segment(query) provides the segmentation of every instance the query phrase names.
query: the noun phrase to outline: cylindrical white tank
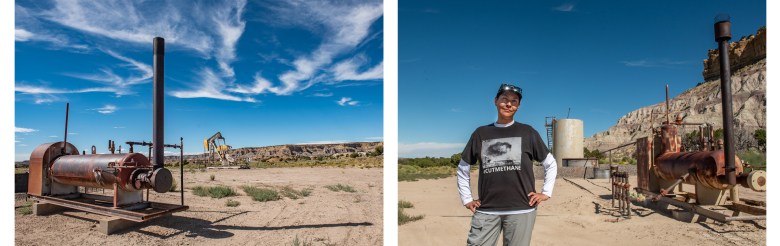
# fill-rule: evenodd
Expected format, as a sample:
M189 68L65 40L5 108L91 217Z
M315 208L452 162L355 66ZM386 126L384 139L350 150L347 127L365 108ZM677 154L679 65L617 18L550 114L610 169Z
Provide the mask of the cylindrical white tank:
M556 160L558 167L561 167L563 164L562 160L570 158L584 158L584 144L583 121L578 119L559 119L554 123L553 140L553 154Z

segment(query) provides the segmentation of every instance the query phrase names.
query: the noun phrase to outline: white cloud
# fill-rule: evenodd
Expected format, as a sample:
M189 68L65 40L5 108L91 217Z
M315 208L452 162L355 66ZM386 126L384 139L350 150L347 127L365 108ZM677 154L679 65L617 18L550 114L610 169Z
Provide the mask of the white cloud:
M201 84L188 91L174 91L169 95L180 98L209 98L234 101L255 102L257 101L250 97L240 97L228 94L223 92L227 86L226 83L209 68L205 68L200 71Z
M427 156L432 157L449 157L454 154L459 153L462 151L465 145L464 143L448 143L426 142L422 142L418 143L413 143L409 144L399 143L398 148L399 156L404 157L423 157Z
M319 97L330 97L334 95L332 92L318 92L313 94L312 95L312 96Z
M52 138L58 138L58 136L54 135L52 135L48 137Z
M565 3L561 5L554 8L553 9L557 11L566 12L570 12L575 11L575 4L571 3Z
M342 97L340 100L336 101L340 106L348 106L346 105L353 106L357 106L359 103L359 101L355 101L348 97Z
M381 62L377 65L367 70L362 72L358 72L358 69L366 63L365 58L361 56L353 58L341 62L337 64L333 68L334 78L339 81L350 80L375 80L383 78L383 62Z
M122 126L115 126L112 128L117 129L123 129L126 127Z
M18 133L29 133L38 131L37 129L25 128L19 127L15 127L15 132Z
M22 141L16 140L15 139L15 143L20 143Z
M103 107L99 108L91 109L97 111L98 113L105 114L110 114L114 112L118 109L115 105L112 105L108 104Z
M291 25L305 27L316 33L326 33L320 46L309 54L298 56L292 62L293 70L282 73L278 78L281 84L275 85L268 80L256 75L252 91L242 88L241 93L250 93L254 94L269 92L279 95L287 95L307 89L315 84L327 80L329 75L321 74L322 70L332 64L335 57L339 55L352 50L356 47L368 36L370 25L383 15L383 7L381 2L365 3L356 6L347 4L341 5L323 1L291 1L278 5L269 4L268 8L276 14L268 18L269 22L281 25ZM369 74L348 74L348 65L342 65L342 76L358 79L363 78L375 78L377 73L381 73L381 63L379 68L372 68Z
M56 35L44 33L34 33L31 31L21 28L15 28L15 41L20 42L46 42L52 44L51 48L56 49L68 48L69 49L74 49L77 51L82 51L90 49L88 46L80 44L72 44L66 36L62 35Z
M74 132L69 132L68 135L77 135L80 133Z
M622 64L629 67L671 67L686 64L690 62L686 61L671 60L665 59L657 60L639 59L641 60L625 61L621 61Z

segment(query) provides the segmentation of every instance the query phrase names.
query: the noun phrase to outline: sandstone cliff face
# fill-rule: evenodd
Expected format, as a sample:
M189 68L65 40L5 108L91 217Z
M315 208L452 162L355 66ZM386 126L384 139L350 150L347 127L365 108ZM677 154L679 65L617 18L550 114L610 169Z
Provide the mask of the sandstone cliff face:
M755 63L766 58L766 28L764 26L758 30L756 34L741 38L741 39L736 42L730 43L729 52L730 70L731 68L732 73L744 67ZM719 79L720 74L719 49L713 49L708 51L708 59L703 60L704 70L702 73L705 82Z
M761 28L756 34L731 44L730 50L731 70L731 87L733 99L734 120L736 147L741 150L756 144L752 133L757 129L766 127L766 48L765 28ZM710 80L686 91L674 98L670 98L670 117L673 121L675 116L679 114L685 122L698 123L710 123L717 129L722 127L721 103L718 52L710 50L708 59L704 61L704 77L716 80ZM651 126L659 126L665 119L665 103L661 102L656 104L637 109L621 117L614 126L603 132L598 133L585 140L585 147L589 149L607 150L651 134ZM681 134L698 130L697 126L688 126L679 130Z

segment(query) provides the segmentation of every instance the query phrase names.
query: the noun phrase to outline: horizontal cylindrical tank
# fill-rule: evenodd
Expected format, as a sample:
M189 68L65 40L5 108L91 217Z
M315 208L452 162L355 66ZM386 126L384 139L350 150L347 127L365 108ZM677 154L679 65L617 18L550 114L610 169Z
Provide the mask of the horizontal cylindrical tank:
M584 158L584 144L583 121L578 119L560 119L555 121L554 125L553 148L553 154L559 167L563 164L562 159L575 158Z
M654 170L658 177L665 180L674 180L678 179L687 173L691 174L685 179L685 183L692 184L699 183L705 186L713 189L724 190L729 188L728 182L725 178L727 172L726 168L724 151L721 150L717 151L678 152L676 152L662 154L656 158ZM743 172L741 160L735 156L736 173L739 174Z
M164 192L168 191L172 184L172 174L167 169L163 168L154 169L152 165L146 157L138 153L130 153L128 154L109 154L87 155L67 155L59 157L52 163L51 170L51 176L54 181L58 183L77 186L113 189L115 183L119 189L127 191L134 191L149 188L151 188L158 192Z

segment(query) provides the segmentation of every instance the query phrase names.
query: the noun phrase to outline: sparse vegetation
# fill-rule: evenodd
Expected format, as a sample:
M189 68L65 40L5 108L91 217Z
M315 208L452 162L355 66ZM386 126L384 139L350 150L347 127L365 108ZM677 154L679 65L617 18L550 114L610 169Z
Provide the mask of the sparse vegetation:
M231 207L236 207L240 205L240 202L230 199L229 198L226 202L226 206Z
M192 189L194 195L201 196L207 196L213 198L220 198L232 196L236 196L237 194L233 188L225 186L203 187L205 186L197 186Z
M425 215L420 215L410 216L409 214L405 213L404 208L410 208L414 205L409 202L405 202L399 201L398 210L398 224L401 225L411 222L423 219Z
M210 181L214 181L215 180L215 176L216 175L212 174L210 176Z
M242 190L255 201L264 202L269 201L273 201L281 199L281 197L277 191L271 189L254 187L252 186L241 186Z
M353 193L357 191L352 187L348 185L338 184L334 185L328 185L324 187L332 191L337 192L341 191Z
M314 244L310 241L306 241L304 237L304 239L299 239L299 238L296 234L296 236L293 240L292 244L290 245L295 246L311 246Z
M401 208L413 208L414 206L411 202L403 200L399 200L398 203L398 207Z
M445 178L451 176L455 174L455 168L447 166L429 167L421 167L410 165L399 165L398 176L398 181L416 181L420 179L436 179Z
M32 214L32 207L33 201L26 201L25 204L16 208L16 212L19 214L23 215L27 215Z
M286 186L282 188L281 187L280 193L281 191L282 196L284 196L294 200L303 197L308 197L311 193L312 189L308 188L300 190L296 190L290 187L290 186Z
M757 150L748 150L746 151L741 151L737 153L737 156L741 159L743 163L746 162L750 164L752 166L758 169L765 169L766 167L766 153L761 152Z

